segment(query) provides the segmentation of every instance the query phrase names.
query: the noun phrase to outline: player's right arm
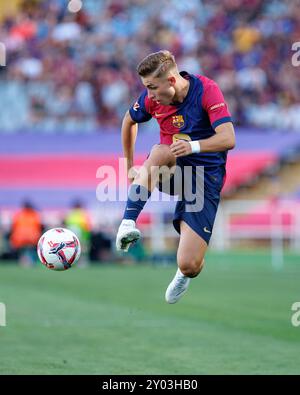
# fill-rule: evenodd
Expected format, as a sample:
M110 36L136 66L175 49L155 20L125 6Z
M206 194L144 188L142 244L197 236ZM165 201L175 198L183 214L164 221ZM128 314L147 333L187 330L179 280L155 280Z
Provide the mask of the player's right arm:
M121 132L124 157L127 159L127 172L129 180L133 180L135 175L133 170L130 175L128 170L132 169L134 162L134 149L137 135L138 127L138 123L147 122L152 118L149 108L149 102L146 89L140 96L136 102L132 105L126 113L123 119Z
M129 110L125 113L125 115L122 122L121 135L123 151L124 156L127 160L127 172L129 180L133 180L134 176L129 174L129 170L133 167L134 150L137 134L138 128L138 124L132 120Z

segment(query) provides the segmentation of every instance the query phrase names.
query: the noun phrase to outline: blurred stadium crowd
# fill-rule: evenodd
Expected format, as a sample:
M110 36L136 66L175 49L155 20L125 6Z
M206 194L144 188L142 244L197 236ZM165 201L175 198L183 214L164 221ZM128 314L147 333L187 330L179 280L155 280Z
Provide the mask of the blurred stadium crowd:
M7 50L7 67L0 67L1 111L0 116L1 130L10 131L27 128L43 131L79 131L83 133L103 127L119 127L122 116L130 104L135 100L141 89L141 85L135 71L137 63L147 54L163 48L171 50L175 55L181 70L203 74L216 80L220 85L228 102L236 124L272 128L287 128L294 131L300 123L300 68L291 66L292 43L300 40L300 0L191 0L187 1L167 0L154 1L140 0L83 0L83 8L77 13L68 12L68 0L13 0L19 4L14 15L2 17L0 36Z

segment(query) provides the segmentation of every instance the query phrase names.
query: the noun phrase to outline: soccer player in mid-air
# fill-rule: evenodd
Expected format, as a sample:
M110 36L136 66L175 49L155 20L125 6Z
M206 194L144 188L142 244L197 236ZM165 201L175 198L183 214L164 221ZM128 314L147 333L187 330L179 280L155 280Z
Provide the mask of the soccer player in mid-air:
M173 224L180 237L177 255L178 269L165 294L165 298L168 303L176 303L187 289L191 279L197 276L203 268L205 254L209 243L220 198L220 193L225 180L227 151L235 147L235 134L230 114L219 87L214 81L204 76L190 74L184 71L179 72L174 57L169 51L163 50L149 55L138 65L137 70L145 89L135 104L126 112L122 124L122 141L124 154L127 160L129 179L133 164L134 149L137 132L137 124L156 118L160 128L160 143L154 146L142 168L133 178L123 219L119 228L116 240L116 249L127 251L131 244L138 240L141 235L135 224L139 215L159 180L159 173L152 170L164 166L173 170L176 164L180 177L170 176L170 194L175 193L173 189L180 186L179 196L174 215ZM185 172L188 167L191 171Z

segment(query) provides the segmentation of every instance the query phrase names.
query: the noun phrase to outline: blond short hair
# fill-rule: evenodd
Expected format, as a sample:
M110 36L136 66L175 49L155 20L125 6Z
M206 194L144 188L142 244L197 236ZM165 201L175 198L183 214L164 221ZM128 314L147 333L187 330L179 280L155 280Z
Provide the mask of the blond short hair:
M150 54L141 61L137 67L137 72L141 77L145 77L151 74L155 77L158 78L166 74L170 70L177 67L174 56L170 51L166 50L161 50L161 51Z

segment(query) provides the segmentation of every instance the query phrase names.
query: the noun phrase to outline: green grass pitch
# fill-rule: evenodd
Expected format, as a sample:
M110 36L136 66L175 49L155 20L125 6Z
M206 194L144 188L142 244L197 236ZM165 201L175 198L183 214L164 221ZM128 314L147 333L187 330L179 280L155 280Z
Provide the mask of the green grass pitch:
M300 301L300 256L286 256L283 270L272 270L269 254L258 253L250 255L237 253L223 255L209 253L205 268L199 277L193 280L187 293L177 305L167 305L164 300L164 292L175 272L176 266L122 265L100 265L83 268L74 268L65 272L53 272L39 265L34 268L22 268L16 265L0 264L0 302L5 303L7 325L0 327L0 374L194 374L300 374L300 327L294 327L291 322L293 302Z

